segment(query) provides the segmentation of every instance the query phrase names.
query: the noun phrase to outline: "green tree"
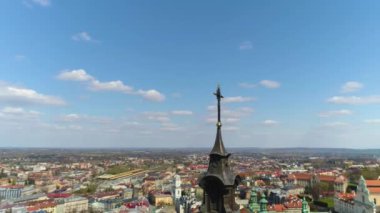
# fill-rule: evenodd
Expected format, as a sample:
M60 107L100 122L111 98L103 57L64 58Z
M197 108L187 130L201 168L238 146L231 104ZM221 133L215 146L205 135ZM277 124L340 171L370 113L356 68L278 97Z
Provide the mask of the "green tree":
M0 178L4 178L7 177L7 174L4 173L4 169L2 168L0 172Z
M361 171L361 175L366 179L378 179L378 178L380 175L380 168L363 168Z
M305 186L304 193L305 194L309 194L310 196L312 189L311 191L311 187L309 185Z
M325 192L329 191L329 184L325 182L321 182L319 185L320 189L320 192Z
M106 172L108 174L117 174L129 171L134 168L130 167L132 166L126 165L113 165L115 166L111 166Z

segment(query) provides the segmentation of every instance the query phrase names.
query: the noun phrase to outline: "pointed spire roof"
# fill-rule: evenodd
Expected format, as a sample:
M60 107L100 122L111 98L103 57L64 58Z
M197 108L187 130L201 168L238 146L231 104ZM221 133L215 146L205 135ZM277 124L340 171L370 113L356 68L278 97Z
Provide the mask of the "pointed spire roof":
M268 200L267 202L266 197L264 193L262 193L262 197L260 201L259 200L260 204L260 211L258 212L262 213L266 213L268 212L267 209Z
M224 156L228 155L227 154L227 153L224 146L222 138L221 131L220 127L218 127L215 141L214 146L210 154L216 154Z
M224 156L228 155L225 149L224 144L222 139L221 126L222 126L221 119L221 108L220 103L222 98L224 98L221 94L220 87L218 84L217 91L213 94L216 96L217 100L218 117L217 126L217 130L215 142L212 150L210 154L214 154Z
M309 208L308 203L305 198L306 197L303 197L302 206L302 213L309 213Z
M257 212L260 208L259 204L258 203L257 197L257 193L255 189L253 188L252 188L249 202L248 207L251 211L252 212Z

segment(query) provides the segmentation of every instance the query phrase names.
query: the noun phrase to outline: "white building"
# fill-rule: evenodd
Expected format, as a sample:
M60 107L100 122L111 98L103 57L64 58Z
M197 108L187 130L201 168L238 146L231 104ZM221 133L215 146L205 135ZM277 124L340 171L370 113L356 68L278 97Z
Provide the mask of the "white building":
M371 195L371 190L367 188L366 180L362 177L361 177L358 184L356 193L349 194L345 193L339 193L335 196L334 201L334 210L340 213L376 213L376 209L375 198L372 197L376 195Z
M179 175L175 175L174 178L174 186L172 192L174 204L177 212L181 213L183 212L183 208L180 203L180 200L182 196L181 181L181 179Z
M175 180L175 187L174 192L175 190L174 197L175 200L180 198L182 196L181 183L181 179L179 175L176 175L174 176Z

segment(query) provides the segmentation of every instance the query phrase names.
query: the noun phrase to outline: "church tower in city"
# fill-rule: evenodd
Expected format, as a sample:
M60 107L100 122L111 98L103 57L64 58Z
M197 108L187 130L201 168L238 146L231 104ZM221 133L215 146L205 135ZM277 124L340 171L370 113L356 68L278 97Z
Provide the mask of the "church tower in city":
M174 183L175 183L174 186L175 184L174 188L175 186L174 191L174 198L176 201L180 199L182 195L181 184L181 179L179 175L175 175L174 178L175 178Z
M220 102L223 97L221 93L219 85L215 94L217 101L218 119L216 124L217 128L216 138L214 145L209 155L209 164L207 172L203 174L203 175L200 179L199 185L204 191L203 197L202 212L211 213L211 212L224 213L239 212L239 206L235 202L235 198L234 194L237 186L240 180L240 177L233 174L229 161L230 153L227 153L223 143L221 129L222 125L221 120L221 109Z

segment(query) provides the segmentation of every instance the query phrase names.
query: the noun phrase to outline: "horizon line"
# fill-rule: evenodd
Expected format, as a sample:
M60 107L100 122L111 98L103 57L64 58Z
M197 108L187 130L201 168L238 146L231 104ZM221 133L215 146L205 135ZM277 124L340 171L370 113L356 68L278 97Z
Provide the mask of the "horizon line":
M185 147L187 146L179 147L51 147L45 146L47 147L19 146L3 146L5 147L0 147L0 149L105 149L109 150L116 149L165 149L171 150L180 149L212 149L212 147ZM309 150L316 149L331 149L350 150L369 150L367 149L376 150L380 150L380 146L379 148L357 148L335 147L253 147L243 146L239 147L235 146L237 147L226 147L229 149L263 149L261 150L270 149L274 150L277 149L311 149Z

